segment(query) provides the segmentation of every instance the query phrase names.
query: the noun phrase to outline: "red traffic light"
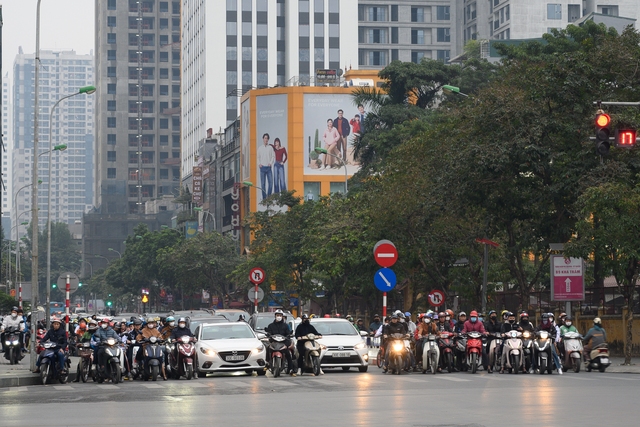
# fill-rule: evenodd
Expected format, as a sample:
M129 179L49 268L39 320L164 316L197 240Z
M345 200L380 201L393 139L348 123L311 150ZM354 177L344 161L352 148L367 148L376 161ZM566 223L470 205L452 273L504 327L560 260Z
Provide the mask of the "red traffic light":
M636 139L637 133L636 129L618 129L616 132L616 147L623 148L630 148L635 147L636 143Z
M611 120L609 115L602 113L603 114L598 114L596 117L596 126L601 127L599 128L608 127L610 124Z

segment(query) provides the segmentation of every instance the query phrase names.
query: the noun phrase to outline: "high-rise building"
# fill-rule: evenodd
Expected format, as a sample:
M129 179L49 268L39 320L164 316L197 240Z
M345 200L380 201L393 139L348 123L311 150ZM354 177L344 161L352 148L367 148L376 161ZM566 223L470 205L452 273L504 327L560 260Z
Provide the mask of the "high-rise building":
M95 15L97 92L96 97L96 158L95 205L97 212L104 214L145 214L145 201L168 195L178 195L180 183L180 160L181 126L180 108L181 88L180 48L181 42L181 1L133 0L96 1Z
M200 147L207 136L207 128L218 134L239 116L239 98L250 89L280 86L304 86L315 85L316 69L338 70L358 66L357 22L354 18L358 10L357 1L323 0L216 0L182 0L183 20L183 90L182 128L183 136L182 170L183 180L190 176Z
M6 151L1 154L2 162L2 178L5 186L2 190L2 216L7 218L10 214L12 205L12 167L11 156L13 149L12 136L11 138L12 128L12 108L11 110L10 79L7 72L2 78L2 124L1 129L4 146ZM4 229L5 235L8 238L10 230Z
M42 183L39 187L38 201L39 209L39 226L45 226L48 217L49 155L43 154L56 145L67 144L66 151L52 153L51 212L51 221L72 223L80 219L92 202L93 178L91 164L94 146L94 120L93 99L91 95L78 95L59 104L53 113L53 121L49 122L51 109L58 100L67 95L77 93L80 88L94 84L94 61L92 55L80 55L72 51L61 51L41 50L40 55L39 146L38 172ZM13 75L13 122L12 141L13 194L32 181L33 146L35 54L24 54L21 49L14 62ZM31 210L31 187L26 187L18 194L17 203L11 208L19 214Z
M456 44L455 2L451 0L360 0L358 6L358 44L359 48L358 65L360 69L382 69L394 60L418 62L425 58L448 62Z

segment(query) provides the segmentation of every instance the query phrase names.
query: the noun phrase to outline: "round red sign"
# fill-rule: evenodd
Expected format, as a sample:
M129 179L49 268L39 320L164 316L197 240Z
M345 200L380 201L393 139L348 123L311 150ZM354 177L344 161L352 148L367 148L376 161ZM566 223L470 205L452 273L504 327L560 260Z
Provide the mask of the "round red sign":
M388 243L384 243L377 246L374 251L374 258L378 265L382 267L389 267L393 266L396 262L398 258L398 254L397 250L393 244Z

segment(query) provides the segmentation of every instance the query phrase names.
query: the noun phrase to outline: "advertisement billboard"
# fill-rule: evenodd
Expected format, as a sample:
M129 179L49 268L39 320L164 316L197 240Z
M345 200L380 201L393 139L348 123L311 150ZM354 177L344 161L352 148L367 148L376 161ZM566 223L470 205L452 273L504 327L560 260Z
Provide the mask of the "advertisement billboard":
M250 131L250 99L246 99L241 105L241 142L242 146L241 150L242 154L242 164L241 175L243 181L250 181L250 172L251 174L250 165L250 142L251 138Z
M266 210L266 206L261 204L262 200L273 194L283 191L287 191L288 185L288 95L284 94L260 96L256 97L256 142L257 146L256 157L256 179L255 186L260 187L257 191L258 212Z
M566 258L561 255L553 255L551 258L551 301L583 301L585 297L584 276L584 262L582 258Z
M360 137L360 119L365 113L360 113L354 104L351 94L304 94L304 175L340 175L345 173L342 165L346 165L348 175L352 175L358 171L360 166L354 158L353 142ZM328 154L318 154L314 149L322 148L327 150Z

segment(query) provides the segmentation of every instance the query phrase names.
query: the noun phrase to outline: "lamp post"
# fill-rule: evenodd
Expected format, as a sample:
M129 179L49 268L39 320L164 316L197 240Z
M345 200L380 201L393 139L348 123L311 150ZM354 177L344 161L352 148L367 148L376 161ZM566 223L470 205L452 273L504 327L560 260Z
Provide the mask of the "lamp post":
M7 258L8 262L7 265L8 277L8 281L11 282L11 255L10 251L11 235L14 229L16 229L21 226L30 224L27 222L29 221L25 221L20 223L13 226L10 231L8 242L8 254ZM31 211L25 211L18 215L17 220L19 220L21 216ZM16 240L16 252L18 249L17 245L19 240ZM17 282L17 263L16 265L16 284ZM8 290L8 282L7 284L7 292ZM18 231L15 232L18 233Z
M114 252L118 254L120 259L122 258L122 256L120 252L112 248L108 248L108 250Z
M46 303L47 308L50 302L51 270L51 191L52 169L52 151L63 151L68 147L62 143L61 145L57 145L51 150L49 150L48 192L47 226L47 272ZM50 110L49 121L49 144L52 144L52 126L53 114L59 103L66 99L82 94L92 94L96 92L96 87L91 85L79 89L78 92L64 96L57 101ZM46 309L46 322L48 328L50 324L50 311Z
M16 283L17 285L19 276L18 272L18 265L19 257L18 259L19 249L19 231L17 228L16 233ZM31 183L23 186L17 191L14 197L14 205L16 215L16 219L15 223L18 224L19 217L17 213L17 199L20 192L24 189L33 185ZM19 306L22 307L20 300L19 302Z
M455 93L465 97L466 97L470 96L466 94L461 92L459 87L454 86L450 85L443 85L442 87L444 92L447 93Z
M317 153L320 154L328 155L335 158L339 160L345 171L345 195L348 191L348 176L347 167L345 163L340 156L337 156L328 152L326 149L318 147L313 150Z
M91 263L85 260L82 262L89 264L90 268L90 278L92 278L93 272L93 268Z
M211 217L213 220L213 224L214 230L216 230L217 232L216 221L215 216L210 212L207 210L205 210L201 207L193 207L193 210L199 212L203 212L205 220L207 216L211 216ZM204 218L203 220L203 228L204 226Z

